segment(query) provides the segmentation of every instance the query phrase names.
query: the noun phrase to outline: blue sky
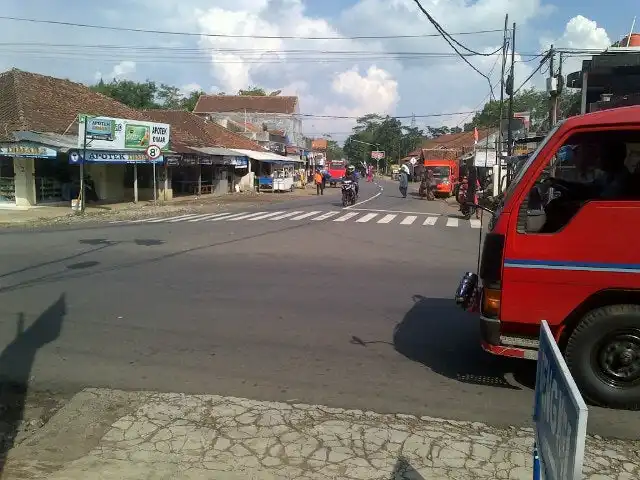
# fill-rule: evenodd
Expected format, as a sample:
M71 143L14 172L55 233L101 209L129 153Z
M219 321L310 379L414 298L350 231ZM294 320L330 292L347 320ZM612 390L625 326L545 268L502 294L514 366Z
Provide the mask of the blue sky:
M304 113L354 116L372 112L401 115L464 112L481 106L488 93L487 82L455 57L400 58L392 52L427 52L440 55L452 52L441 38L357 40L346 38L358 35L394 35L434 33L433 29L411 0L113 0L109 2L88 2L76 0L3 0L3 15L159 30L250 35L343 37L338 41L250 39L155 35L0 21L0 43L37 42L80 46L34 47L0 47L0 69L15 67L88 83L94 82L98 77L140 80L150 79L181 87L230 92L254 84L300 96L301 109ZM603 48L628 32L634 15L640 16L640 3L636 0L615 0L615 10L610 3L547 0L423 0L423 4L449 32L501 28L505 12L519 25L515 51L526 60L549 44L587 48ZM311 119L304 124L308 133L348 133L353 121ZM501 33L458 37L460 41L476 50L493 51L501 42ZM476 57L470 61L497 82L496 57ZM420 125L463 122L464 115L418 119ZM517 62L516 81L525 79L535 66L535 62ZM531 85L543 85L543 77L536 74ZM118 49L106 49L104 45L120 45ZM579 59L567 68L579 67ZM86 45L103 45L92 49Z

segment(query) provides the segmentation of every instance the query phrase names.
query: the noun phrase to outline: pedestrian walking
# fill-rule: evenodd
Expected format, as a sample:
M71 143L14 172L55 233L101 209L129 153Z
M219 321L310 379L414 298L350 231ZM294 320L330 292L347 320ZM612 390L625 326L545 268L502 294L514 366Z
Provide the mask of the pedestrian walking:
M324 193L324 177L320 171L319 168L314 175L314 181L316 185L317 196L318 195L323 195Z

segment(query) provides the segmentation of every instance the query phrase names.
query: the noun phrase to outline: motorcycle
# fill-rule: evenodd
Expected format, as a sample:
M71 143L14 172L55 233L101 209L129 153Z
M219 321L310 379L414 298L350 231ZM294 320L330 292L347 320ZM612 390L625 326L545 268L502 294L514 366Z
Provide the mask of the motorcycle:
M419 189L419 193L420 197L425 198L430 201L435 200L435 189L436 189L435 185L430 185L428 179L422 179Z
M460 186L458 191L457 200L460 205L460 211L465 219L466 220L470 220L471 216L476 214L476 207L469 204L469 202L467 198L468 194L468 183L465 178Z
M342 185L342 203L344 207L355 204L357 199L354 182L350 180L343 180Z

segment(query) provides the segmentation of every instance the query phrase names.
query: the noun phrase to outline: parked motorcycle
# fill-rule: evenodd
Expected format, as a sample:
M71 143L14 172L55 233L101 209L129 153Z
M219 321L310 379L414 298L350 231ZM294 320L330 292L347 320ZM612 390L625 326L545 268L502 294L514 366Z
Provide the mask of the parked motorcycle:
M344 207L355 204L357 199L356 191L354 182L350 180L343 180L342 185L342 203Z

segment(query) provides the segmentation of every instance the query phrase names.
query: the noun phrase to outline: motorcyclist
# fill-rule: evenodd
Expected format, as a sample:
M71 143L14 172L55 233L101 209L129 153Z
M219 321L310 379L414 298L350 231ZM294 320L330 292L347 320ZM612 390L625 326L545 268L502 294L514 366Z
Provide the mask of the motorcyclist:
M358 177L356 173L355 168L353 165L348 165L346 168L345 177L344 175L344 180L348 180L352 181L355 187L355 192L357 198L359 191Z

